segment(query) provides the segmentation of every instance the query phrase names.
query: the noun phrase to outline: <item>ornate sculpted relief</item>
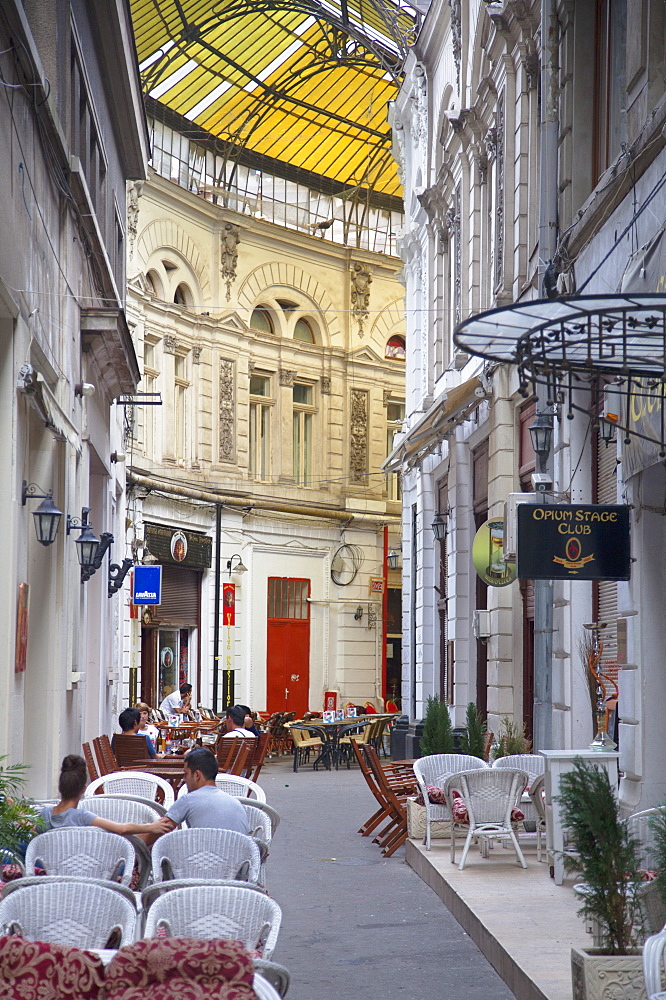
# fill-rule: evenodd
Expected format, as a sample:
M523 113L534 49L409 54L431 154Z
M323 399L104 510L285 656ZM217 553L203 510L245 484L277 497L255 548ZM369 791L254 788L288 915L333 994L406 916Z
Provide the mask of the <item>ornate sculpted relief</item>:
M496 183L495 230L495 287L501 286L503 280L504 250L504 103L504 95L501 94L498 103L496 118L495 137Z
M199 364L201 359L201 355L203 348L201 345L197 345L192 348L192 355L193 363Z
M172 335L165 335L163 339L163 349L166 353L175 354L178 348L178 341L176 337Z
M230 294L231 286L236 276L238 253L237 247L240 240L240 228L230 223L224 222L221 234L221 251L220 258L222 278L226 283L226 300L230 301Z
M350 445L350 471L352 481L365 481L367 469L368 433L368 392L363 390L351 389Z
M427 143L428 122L427 117L427 103L426 74L425 69L422 65L417 63L414 69L414 87L411 94L413 106L410 127L412 137L417 146Z
M359 336L362 335L364 323L368 316L368 312L370 296L370 285L372 282L372 277L368 267L360 263L355 263L352 268L351 275L351 292L352 314L358 321Z
M287 387L293 386L295 373L293 370L279 368L279 382L280 386Z
M461 15L461 5L460 0L449 0L449 4L451 9L451 27L453 51L456 69L457 85L458 93L460 93L460 80L461 62L462 40Z
M331 394L331 378L328 376L322 376L320 380L320 385L322 395L327 395Z
M219 372L219 461L224 462L233 462L235 458L235 381L234 362L221 357Z
M137 234L139 207L138 203L141 195L144 181L136 181L128 185L127 198L127 236L129 251L128 255L130 260L133 258L134 246Z
M461 298L462 286L461 263L461 244L460 221L461 199L460 185L454 192L454 205L446 213L445 221L454 250L453 291L453 301L454 323L458 324L461 319Z

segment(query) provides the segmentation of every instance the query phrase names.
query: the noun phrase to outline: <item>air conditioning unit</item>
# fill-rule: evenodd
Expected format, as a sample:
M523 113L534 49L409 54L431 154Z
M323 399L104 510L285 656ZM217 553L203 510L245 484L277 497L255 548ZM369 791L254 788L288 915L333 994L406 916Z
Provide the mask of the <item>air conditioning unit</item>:
M490 611L486 610L475 610L473 613L473 634L477 639L484 640L488 639L491 634L490 621Z
M504 536L503 541L504 557L506 561L515 561L517 550L517 508L519 504L541 502L541 497L535 493L510 493L507 498L504 507Z

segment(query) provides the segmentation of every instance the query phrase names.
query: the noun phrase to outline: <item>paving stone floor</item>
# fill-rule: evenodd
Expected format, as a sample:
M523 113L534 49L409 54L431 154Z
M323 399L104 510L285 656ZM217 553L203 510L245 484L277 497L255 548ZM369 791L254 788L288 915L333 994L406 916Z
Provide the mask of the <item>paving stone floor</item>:
M259 779L269 801L281 815L267 868L268 890L283 908L283 922L274 959L289 968L293 978L287 1000L446 1000L459 997L465 1000L514 1000L511 992L438 897L405 862L403 847L392 858L384 859L369 838L363 838L355 832L376 806L358 769L314 772L309 765L293 774L290 758L268 761Z

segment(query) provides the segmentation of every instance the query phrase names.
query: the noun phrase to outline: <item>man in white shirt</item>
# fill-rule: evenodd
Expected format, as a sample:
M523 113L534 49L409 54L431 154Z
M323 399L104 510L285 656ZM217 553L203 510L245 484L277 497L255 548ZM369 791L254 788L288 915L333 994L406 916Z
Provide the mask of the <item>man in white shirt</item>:
M192 685L187 683L180 684L179 691L174 691L167 695L158 708L166 715L188 714L190 710L190 701Z
M244 728L245 716L245 712L243 708L237 705L226 709L226 727L227 731L224 735L223 739L240 737L256 739L255 734Z

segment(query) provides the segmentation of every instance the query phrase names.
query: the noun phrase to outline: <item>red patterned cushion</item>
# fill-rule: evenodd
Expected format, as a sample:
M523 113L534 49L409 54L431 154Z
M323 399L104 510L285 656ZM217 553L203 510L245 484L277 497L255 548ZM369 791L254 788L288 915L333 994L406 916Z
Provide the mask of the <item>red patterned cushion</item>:
M241 942L217 939L209 940L170 937L163 939L144 939L119 950L106 969L106 1000L257 1000L253 987L253 963Z
M658 871L654 870L644 869L639 869L638 873L640 880L647 882L654 881L658 875Z
M437 786L427 786L428 797L430 802L434 804L447 805L443 789Z
M468 812L463 799L455 790L453 793L454 803L453 814L455 823L461 825L469 825L469 819ZM518 807L513 807L511 814L511 823L523 822L524 818L524 814Z
M10 1000L59 1000L70 997L74 1000L101 1000L104 996L104 966L98 955L78 949L45 942L29 942L18 936L0 937L0 997Z

